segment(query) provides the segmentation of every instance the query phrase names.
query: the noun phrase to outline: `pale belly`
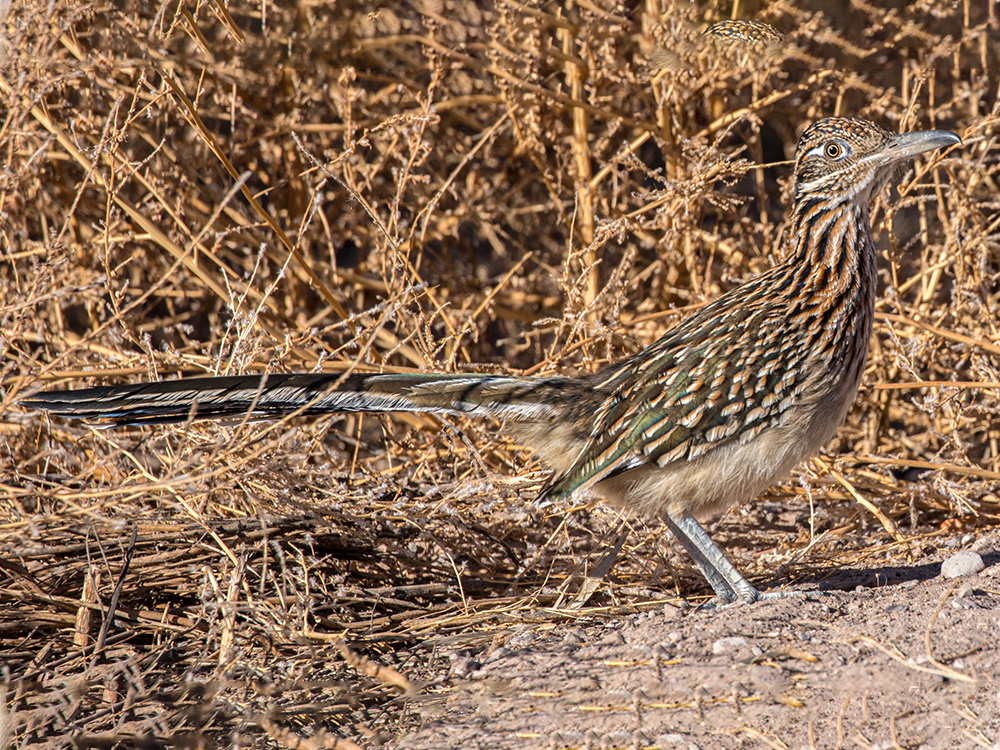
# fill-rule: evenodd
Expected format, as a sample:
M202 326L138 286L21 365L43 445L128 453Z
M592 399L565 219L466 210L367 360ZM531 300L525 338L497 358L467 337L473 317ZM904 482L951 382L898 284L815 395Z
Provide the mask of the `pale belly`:
M782 423L769 428L750 440L723 445L695 459L676 461L662 467L648 464L598 482L591 488L592 492L617 507L648 516L659 516L667 512L682 515L709 516L758 495L769 486L784 479L795 466L821 449L832 437L846 416L856 394L860 378L853 373L838 388L830 389L821 397L808 398L788 411Z

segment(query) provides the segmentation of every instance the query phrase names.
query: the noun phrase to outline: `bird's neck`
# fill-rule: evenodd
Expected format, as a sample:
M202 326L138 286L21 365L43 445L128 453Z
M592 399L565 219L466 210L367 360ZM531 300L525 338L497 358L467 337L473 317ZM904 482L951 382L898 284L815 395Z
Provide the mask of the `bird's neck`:
M847 201L839 203L805 199L796 206L792 230L796 244L787 261L800 274L807 275L820 293L843 293L851 289L870 293L874 292L874 252L871 234L869 209L866 202Z
M867 203L850 201L834 206L806 201L797 206L793 230L797 244L788 261L785 293L792 308L809 317L824 321L815 344L827 355L832 367L824 376L832 378L853 394L861 379L873 326L876 285L876 264Z

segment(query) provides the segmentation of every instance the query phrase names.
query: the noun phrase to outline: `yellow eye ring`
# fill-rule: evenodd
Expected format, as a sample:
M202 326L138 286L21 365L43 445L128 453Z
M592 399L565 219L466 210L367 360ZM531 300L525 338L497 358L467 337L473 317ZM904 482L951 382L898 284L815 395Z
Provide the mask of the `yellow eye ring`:
M839 158L843 153L843 149L838 142L828 142L825 146L824 152L826 157L833 159Z

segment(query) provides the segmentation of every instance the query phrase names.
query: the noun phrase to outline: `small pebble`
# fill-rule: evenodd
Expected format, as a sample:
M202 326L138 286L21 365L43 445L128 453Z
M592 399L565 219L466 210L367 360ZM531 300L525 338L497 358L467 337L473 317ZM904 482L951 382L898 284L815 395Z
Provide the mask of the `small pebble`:
M507 641L507 645L512 648L524 648L530 646L535 640L537 636L533 632L523 629L511 636Z
M617 631L612 631L607 633L599 640L594 644L597 646L619 646L624 644L625 640L621 633Z
M485 659L485 663L493 662L509 656L512 652L512 650L504 646L500 646L490 653Z
M451 654L449 657L450 666L449 671L449 677L465 678L481 668L481 663L465 655L455 654Z
M982 557L977 553L967 550L963 550L956 553L943 563L941 567L941 574L946 578L956 578L975 574L984 569L985 566Z
M565 634L563 638L563 643L571 645L584 643L586 639L583 631L577 628L570 628Z
M748 642L746 638L740 637L725 637L715 641L712 646L712 653L718 655L732 653L740 649L748 646Z

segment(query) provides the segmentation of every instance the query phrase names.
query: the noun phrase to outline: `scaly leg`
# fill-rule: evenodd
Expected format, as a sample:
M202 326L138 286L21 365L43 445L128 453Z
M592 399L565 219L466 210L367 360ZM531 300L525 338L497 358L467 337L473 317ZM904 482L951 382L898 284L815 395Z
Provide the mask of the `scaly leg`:
M741 574L692 515L678 515L668 512L664 520L668 527L691 557L717 595L719 605L733 604L738 600L749 604L757 601L801 595L801 592L760 592Z

